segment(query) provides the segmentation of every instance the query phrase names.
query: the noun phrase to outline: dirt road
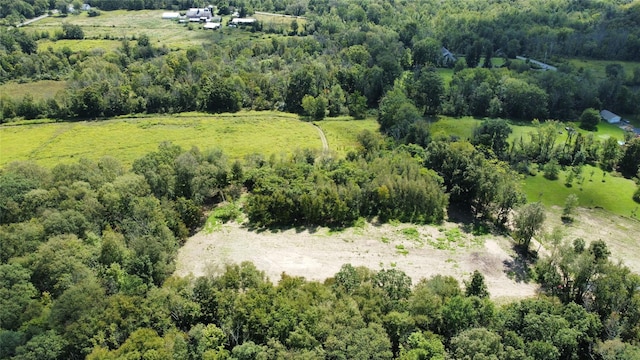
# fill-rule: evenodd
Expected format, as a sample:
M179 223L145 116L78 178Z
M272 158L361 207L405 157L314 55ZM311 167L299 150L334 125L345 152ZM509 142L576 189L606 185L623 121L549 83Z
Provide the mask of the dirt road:
M329 150L328 142L326 137L322 129L316 125L314 123L313 125L317 130L318 131L322 142L323 150L324 153L327 153Z

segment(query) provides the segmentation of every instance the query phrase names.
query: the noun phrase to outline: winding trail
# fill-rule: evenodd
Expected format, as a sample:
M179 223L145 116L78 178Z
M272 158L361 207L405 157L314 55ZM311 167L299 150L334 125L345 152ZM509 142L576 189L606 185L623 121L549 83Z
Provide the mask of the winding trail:
M324 153L327 153L329 150L328 142L326 137L323 131L320 127L315 124L312 124L318 131L322 142L323 150Z

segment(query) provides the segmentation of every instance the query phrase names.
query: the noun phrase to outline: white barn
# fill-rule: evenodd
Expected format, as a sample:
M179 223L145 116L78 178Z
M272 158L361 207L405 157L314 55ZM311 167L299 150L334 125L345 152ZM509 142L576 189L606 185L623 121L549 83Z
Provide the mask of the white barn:
M606 121L611 124L619 123L621 121L621 117L607 110L602 110L600 113L601 117Z

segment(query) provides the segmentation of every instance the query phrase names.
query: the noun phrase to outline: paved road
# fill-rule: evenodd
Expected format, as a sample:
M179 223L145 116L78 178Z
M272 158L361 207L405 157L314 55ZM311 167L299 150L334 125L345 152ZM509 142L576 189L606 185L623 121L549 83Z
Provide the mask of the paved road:
M327 153L329 150L328 142L324 133L321 128L314 124L313 125L318 131L322 142L323 148L323 152Z

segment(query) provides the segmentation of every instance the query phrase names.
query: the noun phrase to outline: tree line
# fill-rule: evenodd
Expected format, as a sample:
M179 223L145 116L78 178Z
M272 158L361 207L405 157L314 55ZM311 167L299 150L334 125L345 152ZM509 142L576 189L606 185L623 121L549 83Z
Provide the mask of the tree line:
M607 108L620 113L638 113L640 69L630 71L618 64L607 65L604 77L590 69L578 68L550 54L575 46L590 44L582 38L588 33L600 39L602 31L611 32L611 36L624 36L625 40L604 42L609 46L622 46L629 50L633 35L615 30L609 23L633 21L637 6L625 7L614 2L593 4L581 7L562 1L552 4L531 4L524 10L483 1L441 7L426 1L401 6L383 1L366 4L254 1L213 4L279 11L302 6L307 18L297 30L261 37L245 42L223 42L174 52L162 45L151 44L145 34L118 38L122 45L115 51L72 51L68 48L37 50L37 41L42 38L83 38L82 28L67 24L56 34L18 29L0 29L0 82L12 80L67 79L69 84L65 92L52 99L37 101L28 96L23 99L3 98L0 122L16 118L50 117L59 119L96 118L135 113L159 113L197 110L210 111L233 111L244 108L285 110L318 119L345 114L362 117L369 108L377 108L386 92L393 88L396 80L404 82L409 96L423 115L443 114L500 117L522 120L541 119L576 120L586 108ZM516 54L526 54L558 64L558 71L537 71L535 64L514 60ZM589 12L603 13L608 24L596 30L578 20ZM446 84L436 67L454 67L455 75ZM465 57L454 62L442 56L442 46ZM195 4L157 3L154 7L189 7ZM528 34L534 28L540 32L559 32L564 35ZM587 56L578 52L556 56ZM544 44L526 45L544 38ZM502 64L493 62L494 58L503 58ZM559 15L565 9L571 16ZM607 54L622 54L622 51L611 51ZM425 21L416 21L412 14Z

